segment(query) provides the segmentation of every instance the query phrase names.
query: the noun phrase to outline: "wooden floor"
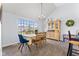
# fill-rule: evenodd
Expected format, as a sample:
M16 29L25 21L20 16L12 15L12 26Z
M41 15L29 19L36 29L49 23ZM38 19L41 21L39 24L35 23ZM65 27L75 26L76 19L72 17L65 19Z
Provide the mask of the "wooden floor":
M24 47L23 52L22 54L18 49L18 45L17 44L6 47L2 48L2 55L5 56L66 56L67 54L68 44L61 42L51 40L47 40L46 46L45 44L43 47L37 49L37 48L34 47L36 46L32 46L31 49L31 53L28 48Z

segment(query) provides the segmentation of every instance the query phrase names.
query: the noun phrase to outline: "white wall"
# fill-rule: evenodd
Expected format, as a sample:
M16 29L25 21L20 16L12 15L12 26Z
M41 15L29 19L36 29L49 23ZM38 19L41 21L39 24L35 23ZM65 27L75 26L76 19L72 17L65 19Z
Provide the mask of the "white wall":
M53 11L52 15L51 15L46 19L50 18L54 19L53 20L57 18L60 18L61 20L61 39L62 41L62 36L64 33L68 33L68 29L69 31L70 29L71 33L75 34L78 29L79 31L79 4L76 4L72 3L70 4L66 4L61 6L57 8ZM69 28L69 26L68 28L65 24L68 18L69 19L70 18L73 19L75 22L74 26ZM46 23L46 27L45 31L47 31L47 21Z
M10 45L18 42L17 29L17 20L18 20L17 16L14 15L10 13L4 12L3 11L2 20L2 47Z

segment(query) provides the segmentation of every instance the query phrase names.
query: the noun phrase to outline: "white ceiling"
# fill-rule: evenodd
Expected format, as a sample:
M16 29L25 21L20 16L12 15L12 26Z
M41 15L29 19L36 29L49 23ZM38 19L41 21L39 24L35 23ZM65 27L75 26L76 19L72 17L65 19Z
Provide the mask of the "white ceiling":
M7 12L9 12L15 14L19 16L22 16L28 18L33 18L38 19L38 16L42 15L41 14L41 3L4 3L3 6L3 10ZM64 4L56 3L42 3L42 14L46 17L48 17L55 9L56 8Z
M68 3L54 3L55 6L58 7L62 6L63 5Z

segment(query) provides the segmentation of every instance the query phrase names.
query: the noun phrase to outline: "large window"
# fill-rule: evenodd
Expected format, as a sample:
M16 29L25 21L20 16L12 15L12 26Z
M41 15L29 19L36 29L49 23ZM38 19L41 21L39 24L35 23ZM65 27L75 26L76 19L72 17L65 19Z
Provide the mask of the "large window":
M37 22L32 19L26 19L20 18L18 21L18 33L23 34L31 34L35 33L35 30L38 30L37 26L38 28Z

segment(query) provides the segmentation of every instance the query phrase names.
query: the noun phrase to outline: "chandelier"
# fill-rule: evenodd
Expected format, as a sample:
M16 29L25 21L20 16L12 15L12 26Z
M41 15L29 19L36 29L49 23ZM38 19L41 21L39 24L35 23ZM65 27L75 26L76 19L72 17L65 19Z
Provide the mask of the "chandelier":
M41 3L40 8L41 6L40 12L41 10L40 16L37 17L40 19L46 18L45 17L45 15L43 13L43 3Z

